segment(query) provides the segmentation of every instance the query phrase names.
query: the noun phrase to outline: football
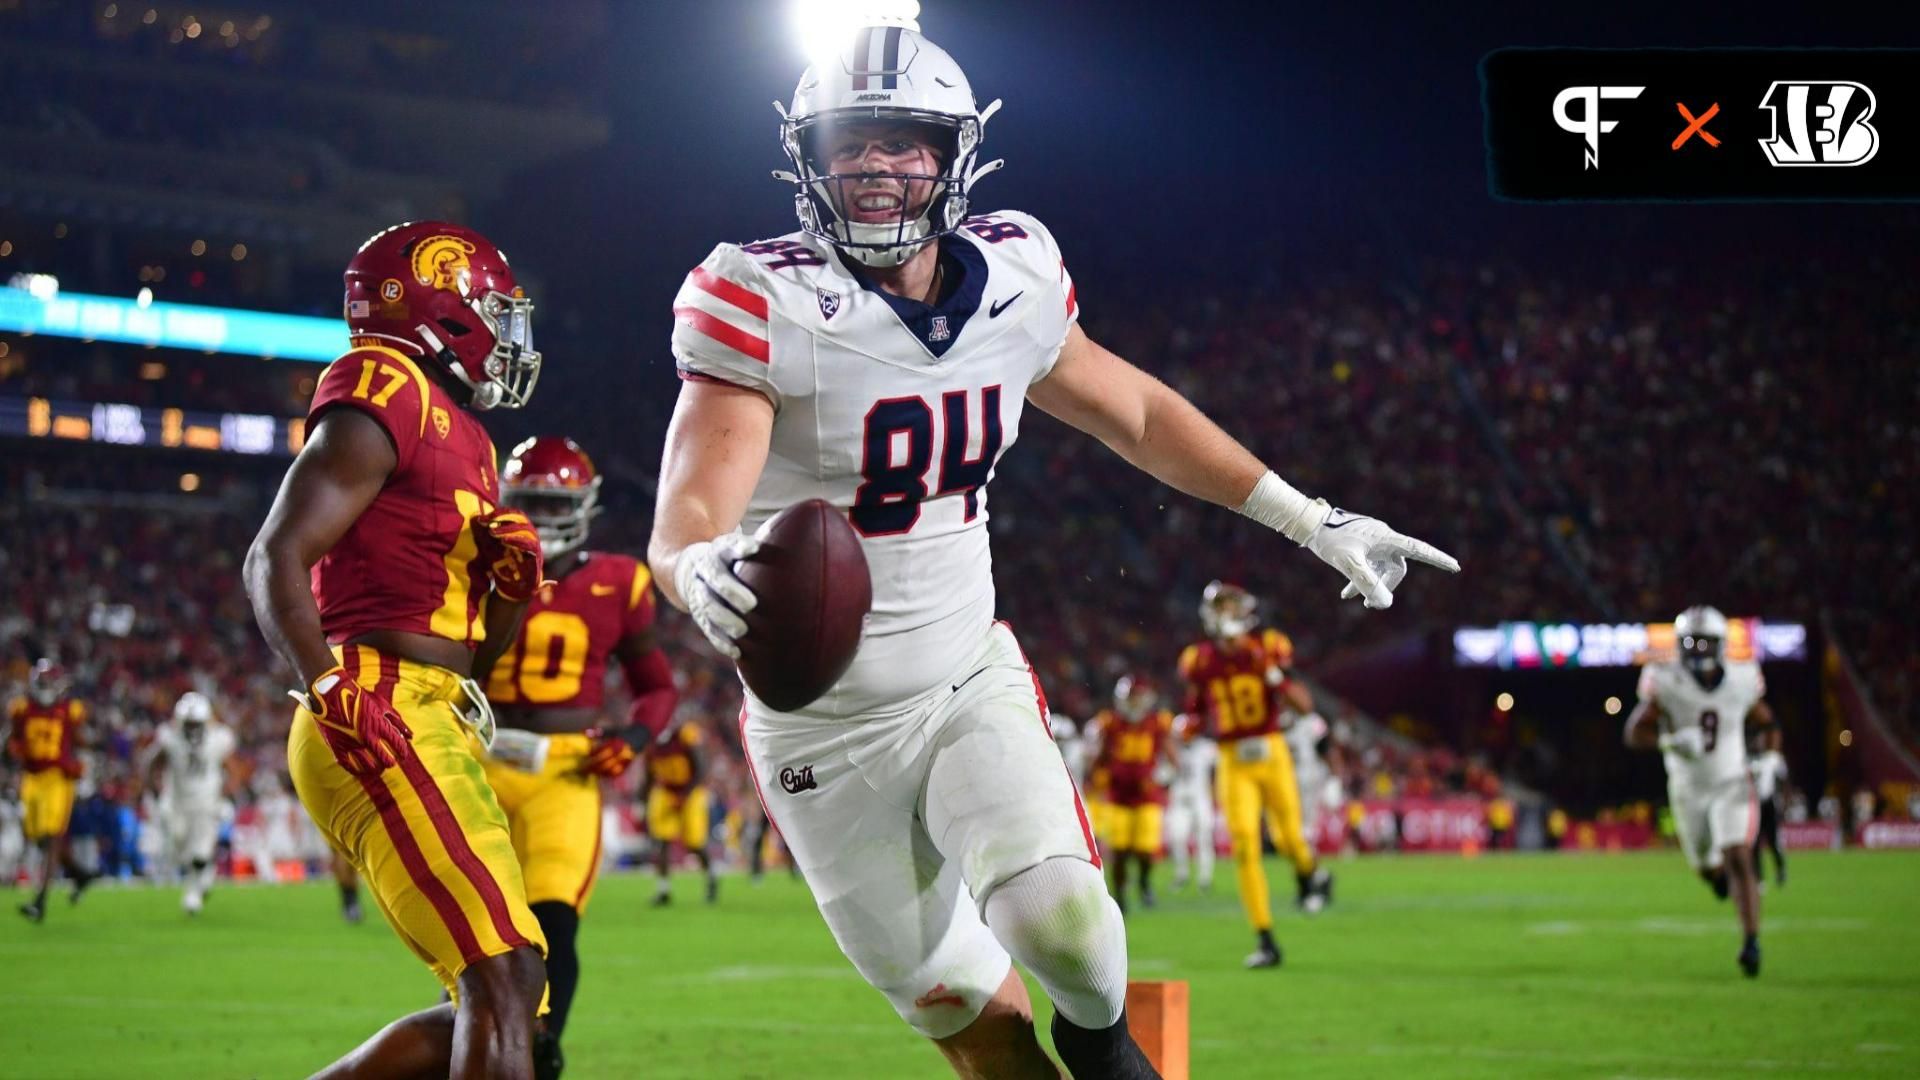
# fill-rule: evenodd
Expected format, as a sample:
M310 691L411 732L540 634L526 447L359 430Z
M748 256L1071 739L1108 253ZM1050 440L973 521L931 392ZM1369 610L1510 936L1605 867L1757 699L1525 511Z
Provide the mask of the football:
M746 616L749 632L741 639L738 669L747 686L769 707L783 712L797 710L816 700L845 674L859 645L872 598L870 574L858 536L843 515L827 501L815 499L793 505L769 520L758 533L762 548L753 557L738 564L737 573L758 597L758 605Z

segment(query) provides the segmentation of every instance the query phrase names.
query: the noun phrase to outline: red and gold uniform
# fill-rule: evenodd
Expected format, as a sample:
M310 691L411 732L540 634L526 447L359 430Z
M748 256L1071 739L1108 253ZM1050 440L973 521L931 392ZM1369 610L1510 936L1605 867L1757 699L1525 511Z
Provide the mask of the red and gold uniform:
M649 747L644 757L650 788L647 804L647 827L652 838L659 843L680 842L689 849L705 848L709 830L709 811L707 789L697 783L699 772L698 752L702 739L699 729L692 724L682 726L664 742L656 742Z
M1256 930L1271 927L1270 897L1265 874L1260 864L1260 828L1263 812L1270 815L1276 847L1294 862L1297 874L1311 874L1317 863L1302 826L1299 792L1290 751L1280 732L1281 693L1293 651L1289 637L1270 627L1223 643L1207 639L1186 647L1179 659L1179 671L1186 684L1186 709L1202 718L1208 735L1219 741L1220 753L1216 782L1219 805L1228 825L1243 904Z
M620 642L651 629L656 613L651 574L643 562L625 555L591 552L577 568L534 595L515 643L494 665L486 692L492 703L509 708L597 710L603 706L608 665ZM592 746L586 734L551 734L544 768L537 775L498 761L485 761L485 773L509 819L514 845L525 879L529 905L559 900L584 913L600 863L601 799L598 778L580 770Z
M1105 771L1106 804L1100 837L1114 852L1157 856L1163 845L1163 827L1166 790L1154 777L1156 767L1166 755L1173 737L1174 719L1172 713L1157 709L1135 723L1108 708L1095 716L1094 723L1099 749L1094 768Z
M311 572L324 632L344 667L361 685L387 697L412 731L413 756L373 776L353 776L339 765L308 711L298 708L289 740L289 769L301 801L328 840L355 864L396 931L451 992L468 964L530 944L544 952L547 944L530 909L504 814L484 774L461 716L467 694L457 673L345 642L376 628L428 634L473 646L484 637L482 602L492 585L469 522L493 510L498 487L494 447L480 423L410 357L386 347L360 345L333 363L321 377L307 421L309 432L335 408L354 408L378 421L394 445L397 463L377 497Z
M76 754L77 732L86 719L86 707L81 701L63 697L46 706L23 696L12 701L8 709L9 731L8 750L22 764L25 772L21 786L24 838L30 843L63 835L68 829L80 767Z

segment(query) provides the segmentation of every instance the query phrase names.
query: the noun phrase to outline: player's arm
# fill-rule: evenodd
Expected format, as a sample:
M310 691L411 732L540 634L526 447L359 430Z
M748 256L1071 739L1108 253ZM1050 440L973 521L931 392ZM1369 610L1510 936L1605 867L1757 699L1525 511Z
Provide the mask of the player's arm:
M483 617L484 639L476 646L471 670L475 681L485 687L493 667L511 646L517 636L529 603L528 599L508 600L496 592L488 595L484 603Z
M1779 753L1783 741L1781 732L1770 706L1763 697L1752 706L1745 719L1745 723L1749 730L1758 730L1761 735L1761 743L1763 752Z
M157 741L147 750L140 771L142 782L142 791L158 793L160 789L159 779L167 759L166 748Z
M626 719L627 727L636 734L636 747L643 747L653 733L664 729L678 701L678 694L671 667L652 629L624 636L614 649L632 697Z
M259 625L270 646L296 671L308 693L298 696L317 719L320 732L341 765L357 775L373 775L399 760L412 733L391 706L354 682L329 649L311 587L310 568L333 547L371 503L398 462L397 449L380 422L354 408L338 408L325 413L285 477L264 524L248 550L243 569L244 582Z
M1363 596L1368 607L1385 608L1392 603L1392 590L1405 576L1407 558L1457 573L1458 561L1428 544L1397 533L1376 520L1335 511L1324 499L1311 500L1288 485L1245 448L1172 388L1092 341L1075 322L1050 373L1027 391L1034 406L1097 438L1130 463L1179 491L1235 510L1285 534L1323 559L1350 579L1342 597Z
M648 560L668 601L690 614L707 638L726 656L737 657L736 639L746 631L741 616L754 607L754 595L732 571L732 563L757 551L757 542L736 532L768 456L775 411L770 399L757 391L713 381L689 380L683 383L666 437Z
M1656 699L1644 696L1629 715L1623 731L1624 742L1628 748L1638 750L1649 750L1658 748L1663 713Z
M337 665L323 632L310 578L311 567L333 547L376 497L398 461L395 449L381 424L356 409L337 409L327 413L287 473L268 515L245 558L244 581L258 622L271 647L309 684Z
M1300 715L1304 716L1315 711L1314 698L1309 688L1299 678L1288 678L1281 684L1280 693L1282 703L1292 708Z

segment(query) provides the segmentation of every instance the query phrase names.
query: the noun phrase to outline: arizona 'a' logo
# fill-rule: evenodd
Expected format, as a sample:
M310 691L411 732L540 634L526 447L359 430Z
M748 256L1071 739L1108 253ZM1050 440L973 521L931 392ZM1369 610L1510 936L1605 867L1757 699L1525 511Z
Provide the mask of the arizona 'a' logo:
M419 283L432 288L453 291L465 295L471 271L469 257L476 249L473 244L453 236L441 234L422 239L414 248L411 257L412 272Z
M432 420L435 428L442 440L450 435L450 416L444 407L433 405L431 409Z
M820 310L824 320L830 320L840 309L842 302L841 294L817 286L817 295Z
M1865 164L1876 155L1879 143L1878 131L1869 122L1876 108L1874 93L1861 83L1845 81L1772 82L1759 107L1769 114L1773 134L1759 142L1770 163L1777 167L1808 166L1844 167Z

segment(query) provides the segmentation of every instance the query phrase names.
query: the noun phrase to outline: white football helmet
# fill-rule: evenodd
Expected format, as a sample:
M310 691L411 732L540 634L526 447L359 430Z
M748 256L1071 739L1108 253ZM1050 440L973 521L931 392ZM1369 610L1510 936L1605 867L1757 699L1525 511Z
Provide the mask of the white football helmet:
M1257 601L1252 595L1239 586L1216 580L1208 584L1203 593L1200 615L1203 628L1210 637L1218 641L1226 641L1251 632L1255 624Z
M1685 666L1697 672L1719 666L1724 662L1729 623L1723 613L1709 605L1697 605L1684 610L1674 621L1675 636L1681 660Z
M1144 681L1131 675L1123 675L1116 684L1113 694L1116 713L1124 720L1130 723L1140 723L1158 706L1158 693Z
M172 716L174 721L190 739L197 738L214 718L213 706L209 698L199 691L189 691L181 696L174 708Z
M1000 108L1000 100L978 109L966 75L946 52L922 36L912 19L894 19L858 29L850 46L832 59L816 62L803 73L789 108L774 103L782 118L781 139L794 171L775 171L774 177L796 185L795 210L803 230L832 244L849 257L869 267L899 266L924 244L955 231L968 214L970 188L980 178L1002 166L1001 160L975 165L985 122ZM933 183L933 195L918 213L904 201L896 223L851 222L841 211L838 185L857 176L833 177L816 145L829 125L875 121L923 124L937 132L943 171L937 177L891 173L893 179Z

